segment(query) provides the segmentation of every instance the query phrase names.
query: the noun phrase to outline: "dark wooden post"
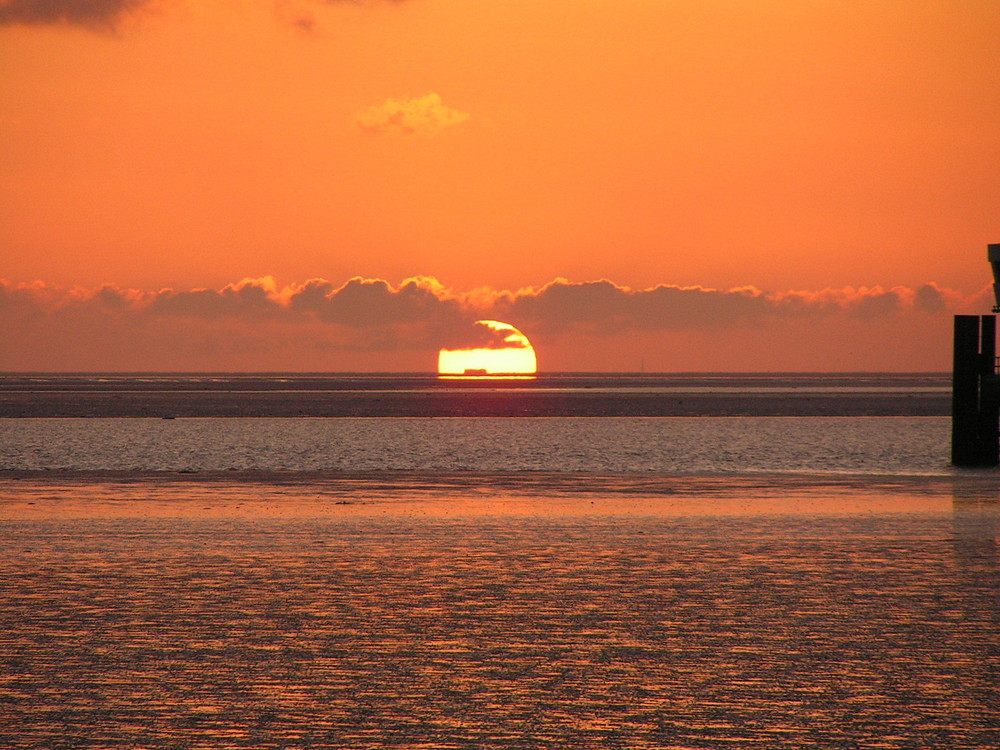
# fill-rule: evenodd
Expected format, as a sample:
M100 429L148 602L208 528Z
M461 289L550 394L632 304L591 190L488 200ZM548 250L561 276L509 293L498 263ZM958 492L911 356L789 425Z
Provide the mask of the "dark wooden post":
M957 315L954 320L954 339L952 425L952 464L964 467L1000 465L1000 394L995 370L996 352L996 317L992 315L984 316Z
M978 388L979 320L977 316L956 315L954 319L954 344L952 410L952 443L951 459L954 466L969 466L978 465Z
M996 371L996 315L982 315L981 321L980 367L979 374L979 412L980 466L995 466L1000 464L1000 396Z

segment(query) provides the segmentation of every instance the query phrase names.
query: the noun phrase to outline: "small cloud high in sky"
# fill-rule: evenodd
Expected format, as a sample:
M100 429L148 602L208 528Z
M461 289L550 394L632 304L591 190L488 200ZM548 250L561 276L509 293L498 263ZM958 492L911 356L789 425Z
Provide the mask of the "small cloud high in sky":
M436 134L446 128L463 123L469 119L470 115L445 105L439 95L432 92L420 97L397 99L387 99L383 104L371 107L358 115L356 121L359 127L366 133L374 135L387 133L404 135L425 134Z
M480 318L509 322L529 336L544 369L659 369L939 370L949 368L951 312L989 312L986 244L1000 242L1000 85L1000 1L891 0L584 2L577 0L245 0L211 3L188 0L0 0L0 333L0 369L433 369L427 354Z

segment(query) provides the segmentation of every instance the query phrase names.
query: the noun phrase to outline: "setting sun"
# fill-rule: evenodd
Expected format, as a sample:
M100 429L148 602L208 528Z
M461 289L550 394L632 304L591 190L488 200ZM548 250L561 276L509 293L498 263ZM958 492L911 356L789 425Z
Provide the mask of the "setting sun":
M951 315L988 311L990 276L982 248L999 237L1000 158L1000 0L915 0L719 2L666 0L640 2L469 0L0 0L0 371L434 372L436 354L444 348L448 371L531 370L531 347L482 343L471 335L478 319L508 321L542 348L541 372L945 371L951 369Z
M535 375L537 367L536 355L527 337L510 324L491 320L480 320L475 323L476 344L466 348L440 349L438 361L438 375L456 376L511 375Z

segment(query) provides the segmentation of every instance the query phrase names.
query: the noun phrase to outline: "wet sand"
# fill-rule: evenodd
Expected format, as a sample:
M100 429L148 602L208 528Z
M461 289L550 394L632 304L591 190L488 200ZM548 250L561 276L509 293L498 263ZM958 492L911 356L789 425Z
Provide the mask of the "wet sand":
M949 379L935 374L897 375L590 375L546 374L529 380L477 379L441 379L428 375L107 375L0 375L0 417L342 417L673 416L944 416L950 413Z
M831 515L897 511L902 513L931 510L947 514L955 503L1000 505L1000 475L994 469L929 475L778 473L711 474L612 474L529 471L507 472L456 472L422 471L371 472L242 470L238 471L154 471L0 470L0 520L76 515L142 516L160 505L183 517L208 507L233 516L282 514L341 517L353 513L398 514L412 508L421 514L469 515L512 514L570 515L587 514L659 516L805 513Z
M319 391L297 392L190 391L178 392L106 392L0 391L0 417L414 417L711 416L946 416L950 414L950 396L942 394L833 394L799 393L768 394L762 393L552 393L529 390L515 390L498 392L480 391L457 394L437 391L397 393Z
M467 748L996 747L1000 738L1000 571L996 483L992 474L881 478L795 476L661 477L646 485L616 477L478 476L95 475L42 472L0 476L0 746L12 748Z

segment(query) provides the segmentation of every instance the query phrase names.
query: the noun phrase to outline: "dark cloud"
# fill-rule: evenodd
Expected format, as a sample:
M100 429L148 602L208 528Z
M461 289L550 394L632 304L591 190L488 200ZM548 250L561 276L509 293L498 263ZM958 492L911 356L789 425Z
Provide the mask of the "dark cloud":
M983 312L993 302L986 290L970 297L931 284L915 289L852 288L767 293L752 288L723 290L665 285L635 291L606 280L583 283L558 280L537 289L456 293L431 278L412 278L396 286L380 279L354 278L340 285L321 278L281 287L270 277L245 280L217 289L143 291L110 285L68 289L41 283L13 284L0 280L0 370L181 370L424 370L439 348L506 347L505 334L474 323L478 320L497 320L515 325L541 352L556 353L571 367L622 368L621 347L637 346L636 341L701 342L678 362L707 369L746 366L843 368L850 359L869 369L886 366L878 351L872 331L897 330L916 353L908 368L927 367L922 342L928 332L949 330L944 312ZM724 342L755 341L759 351L743 361L716 357ZM804 321L808 323L808 347L799 339ZM854 342L855 350L837 353L842 341Z
M152 9L163 0L0 0L0 25L59 25L76 26L97 30L115 30L126 17L135 13ZM412 0L273 0L275 14L280 20L306 32L312 32L318 23L312 8L318 5L391 5L402 4Z
M414 280L407 280L397 291L385 280L354 278L338 289L326 294L321 305L313 298L314 309L321 319L353 327L371 327L438 320L457 310L457 302L443 298L431 287ZM294 306L297 295L293 294L290 301Z
M325 345L352 351L398 351L426 348L505 348L518 343L505 340L509 333L474 324L477 320L499 320L514 325L532 340L536 335L549 340L610 336L633 332L720 330L734 326L765 326L769 320L840 316L858 320L886 319L910 310L936 315L969 303L954 292L929 284L915 290L899 287L765 293L753 288L726 290L662 285L635 291L606 280L578 283L559 279L534 291L455 293L429 277L411 278L396 287L382 279L354 278L339 286L325 279L312 279L303 284L281 287L270 277L243 280L218 290L208 289L144 291L105 285L95 289L64 289L40 283L15 285L0 280L0 330L24 321L44 319L76 325L80 320L104 321L139 331L146 327L173 327L208 337L212 331L255 332L261 326L284 331L283 336L320 335Z
M516 329L512 329L497 321L480 320L462 325L447 331L442 338L440 347L454 350L465 349L522 349L527 347L529 343L522 333ZM494 327L491 323L499 325Z
M153 5L154 0L7 0L0 5L0 25L71 25L97 29L114 29L126 15Z
M329 298L334 292L336 288L333 283L323 279L311 279L301 286L289 299L289 305L292 310L319 314L326 306Z
M848 302L848 309L851 314L863 318L878 318L887 316L898 310L903 306L899 290L884 290L877 288L872 290L865 290Z
M370 345L385 348L396 346L437 346L440 341L448 339L474 319L458 299L450 295L434 278L408 279L396 289L385 280L355 277L337 289L328 281L315 279L288 291L286 298L289 311L309 316L325 323L333 324L362 332Z
M530 294L521 294L505 298L501 303L499 313L513 319L522 320L533 329L558 333L572 330L605 336L623 330L643 330L662 329L671 330L698 329L740 321L768 314L779 314L780 308L757 290L734 290L725 292L697 287L690 288L662 285L644 290L630 290L606 280L582 283L557 280Z
M266 277L262 279L249 279L227 286L219 291L204 289L185 291L164 290L152 296L147 307L151 313L161 315L177 315L208 318L231 317L256 319L281 315L285 308L274 298L275 288L273 279Z
M947 301L944 293L934 284L927 284L915 290L914 305L918 309L928 313L935 314L944 312L947 308Z

